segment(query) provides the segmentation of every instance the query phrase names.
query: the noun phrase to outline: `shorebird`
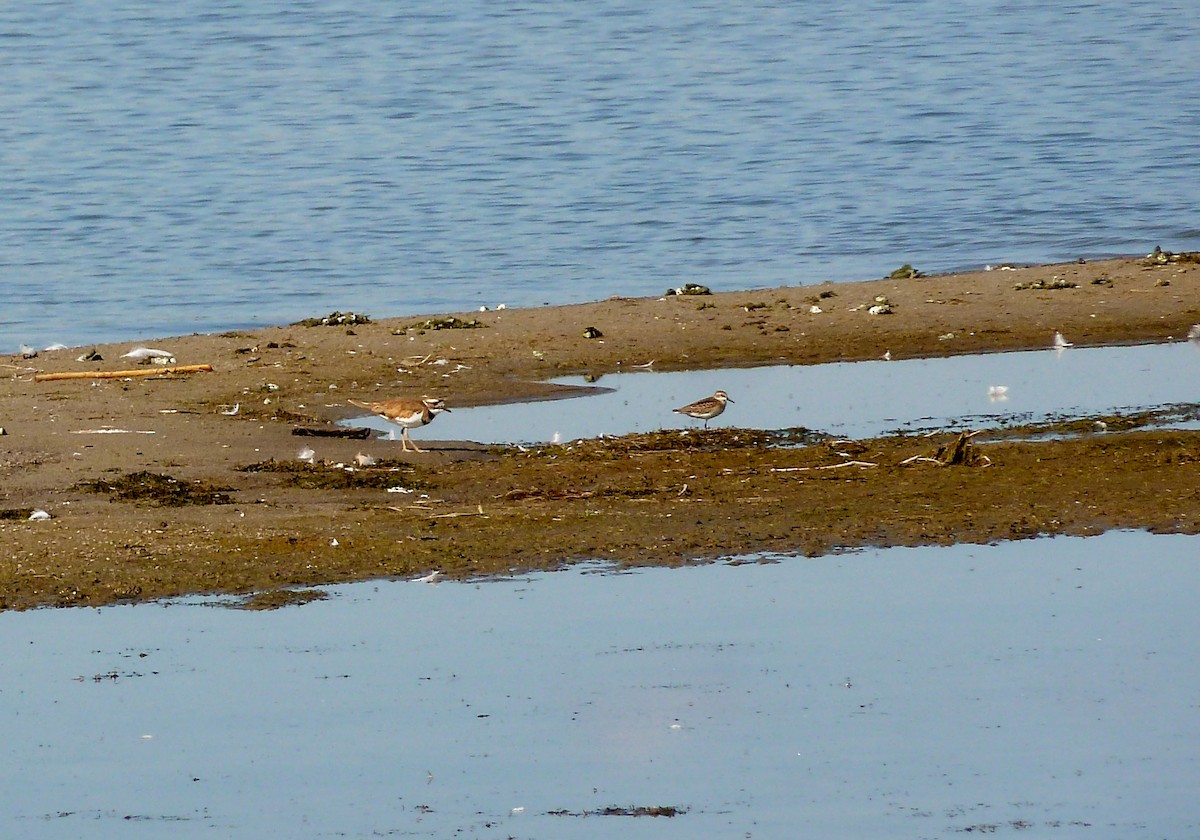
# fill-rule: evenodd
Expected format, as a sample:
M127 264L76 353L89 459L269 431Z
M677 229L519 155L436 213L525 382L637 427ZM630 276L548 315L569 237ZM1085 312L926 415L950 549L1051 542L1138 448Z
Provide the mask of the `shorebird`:
M722 390L718 390L712 396L704 398L679 408L673 409L673 412L682 414L692 418L704 420L706 429L708 421L721 414L725 409L727 402L735 402Z
M350 404L366 409L401 427L402 451L409 451L408 445L412 443L412 452L423 452L411 439L408 434L409 428L417 428L427 425L439 414L444 411L450 411L441 398L423 397L419 399L401 398L371 403L354 400L347 400Z

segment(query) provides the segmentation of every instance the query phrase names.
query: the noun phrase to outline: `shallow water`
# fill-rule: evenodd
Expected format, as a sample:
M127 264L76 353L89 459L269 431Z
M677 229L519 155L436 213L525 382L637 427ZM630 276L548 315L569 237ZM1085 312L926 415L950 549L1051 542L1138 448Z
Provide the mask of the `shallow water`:
M1200 346L1193 341L1166 344L1034 351L939 358L664 373L630 373L604 377L594 384L610 390L575 399L453 410L416 435L425 440L471 440L482 442L540 442L700 426L701 422L672 413L671 409L724 388L735 401L711 425L775 430L800 426L857 439L890 432L956 426L1028 423L1058 415L1084 416L1200 402ZM395 428L381 419L367 416L346 423L389 431ZM989 395L992 386L1008 386L1002 400ZM556 380L565 384L585 385L581 378Z
M1195 206L1200 135L1200 52L1192 47L1192 0L1075 0L963 5L952 2L725 3L697 0L494 3L415 0L402 4L250 0L82 3L28 0L0 5L0 158L6 174L0 196L0 353L20 345L128 340L286 322L348 309L373 316L652 295L689 281L729 290L882 276L907 261L929 272L1003 261L1060 261L1086 256L1200 248Z
M173 836L652 837L935 837L1026 830L1039 837L1186 837L1200 832L1195 806L1200 680L1195 660L1198 537L1125 533L979 546L878 550L824 558L603 574L583 569L484 583L381 582L332 587L330 600L265 614L211 608L212 598L170 604L0 614L6 672L0 691L0 713L8 722L0 774L0 825L7 837ZM609 807L683 807L676 818L561 816Z

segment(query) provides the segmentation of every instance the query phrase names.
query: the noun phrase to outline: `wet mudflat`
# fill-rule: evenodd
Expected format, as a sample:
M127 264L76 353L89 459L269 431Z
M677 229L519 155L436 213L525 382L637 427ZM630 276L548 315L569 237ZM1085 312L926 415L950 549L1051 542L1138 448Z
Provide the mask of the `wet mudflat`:
M0 800L4 834L32 838L132 836L477 837L949 837L967 835L1066 837L1191 836L1198 831L1194 795L1200 678L1195 666L1198 537L1112 531L1100 537L1024 540L989 546L870 550L815 558L612 573L595 566L484 582L379 582L330 587L324 599L267 613L222 608L219 597L145 605L0 614L7 652L0 711L9 722Z
M442 571L461 576L546 568L598 558L632 565L675 564L768 550L820 555L838 548L968 542L1132 528L1187 533L1200 529L1200 432L1162 427L1195 417L1196 352L1182 341L1200 321L1200 260L1188 253L1150 257L726 293L607 299L577 306L462 313L472 329L436 329L411 318L292 325L219 334L144 339L184 365L212 366L191 376L128 369L129 343L7 357L0 380L0 535L0 609L107 604L204 592L249 592ZM413 434L426 453L405 453L386 439L297 438L299 425L329 431L356 412L350 403L424 394L445 398L454 411ZM556 402L572 418L602 418L593 435L532 412L515 436L485 422L466 432L453 425L482 407L574 393L551 379L572 376L605 384L646 368L695 379L628 378L654 384L641 394L620 384L615 395ZM949 441L886 432L954 424L979 429L980 469L941 469L927 460ZM724 387L736 401L707 431L680 433L686 422L669 409L710 393ZM1171 346L1173 358L1125 370L1093 355L1091 346L1147 342ZM1032 348L1034 367L1068 373L1039 385L988 367ZM1148 427L1109 414L1144 401L1124 388L1143 379L1150 384ZM1063 423L1022 432L1020 416L1040 411ZM779 365L755 385L724 369ZM574 446L492 447L495 440L553 441L556 435ZM1099 400L1067 400L1078 385L1098 385ZM673 430L628 433L628 417ZM1048 349L1056 331L1076 344L1060 355ZM823 436L855 438L833 446L794 446ZM1006 403L989 401L992 386L1009 386ZM937 366L941 357L972 355L981 359ZM1029 402L1039 388L1055 397L1044 405Z
M13 487L0 527L11 561L0 570L0 607L95 605L203 592L246 592L438 571L462 577L601 559L632 565L670 565L764 550L820 555L843 548L990 541L1058 533L1087 535L1118 527L1193 534L1200 526L1200 433L1196 429L1200 360L1195 341L1156 345L1052 350L919 360L608 376L617 388L599 395L494 408L460 408L417 431L493 440L504 433L498 411L535 440L568 417L598 423L612 433L571 443L495 447L423 440L430 452L405 458L389 440L284 437L284 429L221 415L220 436L190 464L178 457L198 415L170 414L154 435L107 435L92 445L68 427L46 443L74 447L69 459L36 452L13 459L10 476L30 488ZM719 386L736 400L706 431L669 409ZM936 459L956 436L912 434L938 427L973 428L975 458L949 468ZM47 520L27 522L50 478L57 478ZM623 434L633 418L657 430Z

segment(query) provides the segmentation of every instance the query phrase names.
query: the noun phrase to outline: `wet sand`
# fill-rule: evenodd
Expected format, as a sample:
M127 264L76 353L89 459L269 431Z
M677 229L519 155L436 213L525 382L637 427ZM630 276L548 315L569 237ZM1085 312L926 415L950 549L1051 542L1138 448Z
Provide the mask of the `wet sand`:
M570 390L545 381L566 374L601 375L647 365L666 370L938 356L1048 347L1058 330L1078 346L1182 340L1200 317L1200 265L1190 256L1180 261L1129 259L715 294L605 300L585 305L455 314L453 321L425 316L153 339L95 348L103 361L75 361L86 348L0 358L0 608L108 603L200 592L246 592L439 570L449 575L490 574L599 558L634 564L674 564L763 550L819 553L858 546L977 542L1133 527L1193 533L1200 529L1200 433L1139 428L1029 443L986 429L973 439L974 461L945 467L926 459L953 440L900 437L786 448L770 433L725 428L701 434L658 433L522 450L437 440L437 422L412 434L427 453L402 453L400 441L320 438L321 463L302 465L295 456L311 439L293 434L360 413L346 402L428 394L444 398L450 408L561 396ZM148 369L119 356L137 345L168 349L180 365L211 365L214 370L187 374L38 381L36 375ZM348 471L358 454L378 459L376 465ZM51 520L27 521L33 509L49 511Z

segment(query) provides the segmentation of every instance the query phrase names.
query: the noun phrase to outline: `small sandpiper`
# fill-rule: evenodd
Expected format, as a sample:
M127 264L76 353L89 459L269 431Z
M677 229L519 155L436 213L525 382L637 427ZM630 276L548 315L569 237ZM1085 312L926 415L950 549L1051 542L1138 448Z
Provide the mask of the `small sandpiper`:
M450 411L441 398L423 397L419 399L401 398L371 403L354 400L347 400L350 404L366 409L401 427L402 451L408 452L410 443L414 452L424 452L411 439L408 434L409 428L417 428L427 425L441 412Z
M713 395L673 410L675 412L697 419L703 420L707 429L707 422L721 414L725 409L727 403L735 402L722 390L718 390Z

